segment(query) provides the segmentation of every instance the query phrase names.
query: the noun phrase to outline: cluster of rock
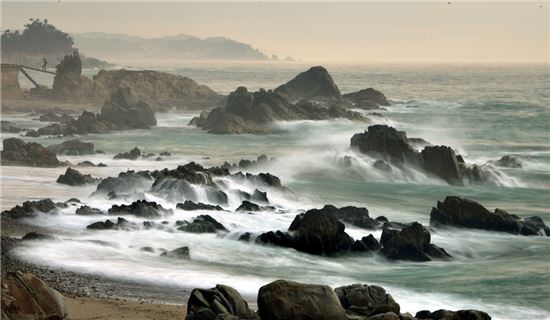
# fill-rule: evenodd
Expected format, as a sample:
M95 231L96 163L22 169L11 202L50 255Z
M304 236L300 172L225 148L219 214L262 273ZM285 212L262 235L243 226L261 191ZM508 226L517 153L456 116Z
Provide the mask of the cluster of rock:
M416 222L409 225L385 222L381 225L382 219L375 220L368 216L368 212L365 208L349 207L338 208L328 205L320 209L312 209L295 217L287 232L279 231L272 231L259 235L256 241L260 243L270 244L285 247L312 254L321 255L331 255L352 252L369 252L378 251L387 258L395 260L428 261L435 259L447 259L451 256L443 249L431 243L431 236L429 230ZM382 226L383 230L380 242L370 235L359 240L355 240L345 232L345 226L340 219L361 227L366 227L372 229Z
M473 182L479 182L486 181L488 177L488 173L479 166L475 165L468 166L460 155L456 155L453 149L447 146L433 146L429 145L424 147L421 152L417 152L411 145L407 137L405 132L396 130L395 128L384 125L374 125L368 127L368 130L363 133L355 134L351 139L351 147L359 150L360 152L381 158L380 160L387 161L394 165L401 167L410 166L421 169L444 180L448 183L461 185L466 180Z
M491 212L479 203L465 198L454 196L447 196L443 202L438 201L436 207L432 208L430 215L430 225L435 227L448 226L467 228L480 229L491 231L497 231L529 236L541 235L544 236L550 236L550 229L539 216L535 216L523 219L498 208Z
M57 183L64 184L71 186L80 186L93 183L99 180L94 178L88 174L83 174L76 170L69 167L64 174L60 175L57 180Z
M60 162L54 152L37 143L27 143L18 138L10 138L2 140L3 149L0 153L1 165L13 165L39 167L55 167L64 165L64 163Z
M225 168L227 168L232 171L234 170L241 169L248 169L260 167L268 165L277 160L274 158L269 158L265 155L263 154L259 156L258 156L256 160L241 159L238 163L228 163L227 161L220 167Z
M114 130L143 129L147 129L157 124L155 113L151 107L146 103L138 99L134 92L128 87L120 87L112 93L109 99L105 101L101 109L100 114L94 114L85 110L77 119L67 116L63 117L59 123L54 123L37 130L29 130L26 135L28 136L55 135L64 135L99 133L107 133Z
M491 318L487 313L475 310L461 310L457 311L441 310L433 312L426 310L417 312L415 317L408 313L401 313L401 307L385 289L379 286L363 284L356 284L339 287L335 289L325 285L307 284L283 280L277 280L260 288L257 297L257 304L258 310L255 312L249 308L248 304L236 290L228 286L218 284L212 289L193 289L187 304L187 320L213 319L255 320L315 319L320 320L411 320L415 319L452 320L490 320Z

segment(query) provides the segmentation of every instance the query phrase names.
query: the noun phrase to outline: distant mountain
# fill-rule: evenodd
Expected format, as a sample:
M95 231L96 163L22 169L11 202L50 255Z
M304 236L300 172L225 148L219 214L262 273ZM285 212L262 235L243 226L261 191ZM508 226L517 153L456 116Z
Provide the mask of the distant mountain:
M71 34L75 46L89 55L109 60L132 59L167 59L190 60L268 60L267 55L247 44L223 37L214 37L202 39L191 35L181 34L157 38L145 38L120 34L114 34L97 32Z

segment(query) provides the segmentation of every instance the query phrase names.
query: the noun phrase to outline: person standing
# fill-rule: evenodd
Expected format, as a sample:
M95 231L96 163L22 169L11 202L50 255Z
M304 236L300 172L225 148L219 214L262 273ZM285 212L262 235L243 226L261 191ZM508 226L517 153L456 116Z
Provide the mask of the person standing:
M43 57L43 63L42 70L46 71L47 63L47 61L45 57Z

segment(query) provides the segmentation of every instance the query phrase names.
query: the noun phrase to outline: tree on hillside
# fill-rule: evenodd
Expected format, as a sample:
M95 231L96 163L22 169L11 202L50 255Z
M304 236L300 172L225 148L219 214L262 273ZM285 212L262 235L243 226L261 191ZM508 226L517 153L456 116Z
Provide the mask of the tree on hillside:
M59 30L54 26L49 23L47 19L42 20L38 19L30 19L30 23L26 24L24 29L21 33L19 30L6 30L2 33L1 40L1 48L3 53L17 53L38 54L61 53L68 53L72 51L73 40L68 34Z

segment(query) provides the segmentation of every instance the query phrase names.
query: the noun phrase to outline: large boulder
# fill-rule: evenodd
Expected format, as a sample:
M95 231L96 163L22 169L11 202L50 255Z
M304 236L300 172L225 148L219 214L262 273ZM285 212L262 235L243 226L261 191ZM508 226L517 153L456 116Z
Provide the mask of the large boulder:
M421 151L422 165L425 171L432 173L441 178L450 184L462 184L463 178L459 168L457 158L453 149L447 146L427 146Z
M122 172L116 177L108 177L102 180L98 185L94 195L107 195L112 192L117 193L127 193L148 188L150 187L154 180L153 176L150 172L146 171L128 171L126 172Z
M26 143L22 140L18 138L9 138L3 140L3 149L0 154L1 161L2 165L14 165L40 167L55 167L63 165L57 158L55 153L37 143Z
M131 70L122 69L118 70L101 70L94 78L94 88L95 94L105 99L109 97L112 88L127 87L137 94L138 99L143 101L156 110L165 110L169 107L173 107L187 109L210 109L217 106L223 99L222 97L208 87L197 83L189 78L151 70Z
M342 320L346 319L345 311L340 302L337 296L329 286L320 285L306 284L283 280L277 280L260 288L257 300L259 317L263 320L309 319L324 320Z
M388 227L384 227L381 238L382 249L382 253L386 258L394 260L429 261L433 259L447 259L451 257L444 249L440 248L435 245L430 243L431 239L430 232L419 223L415 222L404 227L400 230L395 228Z
M44 200L31 201L27 201L23 202L21 206L17 205L11 209L3 211L1 215L7 217L16 219L21 218L33 217L38 212L46 213L53 212L57 212L58 209L55 203L50 199L42 199Z
M76 170L69 167L64 174L60 175L57 180L57 183L66 184L70 186L79 186L96 182L98 179L93 178L90 174L83 174Z
M253 311L249 309L247 302L241 296L236 290L228 286L218 284L216 287L209 289L194 289L191 294L187 303L187 313L186 320L208 320L219 319L248 320L259 320Z
M337 208L331 205L326 205L320 210L333 214L340 220L344 222L348 223L354 226L367 229L375 229L379 228L382 224L381 222L373 218L369 217L369 213L367 208L361 207L348 206L339 208Z
M77 50L71 55L66 55L62 61L56 67L56 74L54 78L53 89L53 96L59 99L82 100L86 100L94 96L93 87L93 81L89 78L82 75L82 62Z
M385 289L379 286L362 284L355 284L347 286L339 287L334 290L339 299L342 306L348 311L361 316L369 317L380 314L391 312L395 314L400 314L400 307L390 294L386 293Z
M83 142L77 139L72 140L61 142L61 143L49 146L47 149L52 151L57 154L66 155L91 155L95 153L94 143L88 142Z
M18 320L22 319L29 320L63 320L68 318L68 313L61 294L34 275L17 271L14 273L9 273L4 277L2 277L1 304L1 309L2 319L9 320Z
M177 230L193 233L215 233L219 231L227 231L227 229L220 223L209 215L200 215L194 218L192 222L184 222Z
M295 78L284 84L276 88L275 92L290 101L309 100L339 100L342 98L340 91L334 82L327 70L321 66L315 66L306 71L298 74Z
M430 215L430 225L435 227L448 226L479 229L494 231L498 231L529 236L534 235L543 235L550 236L550 229L539 216L535 216L523 219L498 208L491 212L480 204L472 200L456 196L447 196L443 202L438 201L436 207L432 208Z
M368 88L359 91L346 94L343 95L344 100L352 103L352 106L355 108L368 109L366 110L374 109L378 109L382 106L389 106L390 103L384 94L381 92L372 88Z
M101 110L100 119L115 124L119 130L130 129L146 129L152 126L156 126L157 122L153 109L146 103L140 100L129 87L120 87L110 95L110 99L106 100Z
M108 211L108 215L131 215L144 218L158 218L164 215L171 214L173 213L172 209L166 209L162 207L162 205L156 203L156 202L144 200L139 200L127 205L122 204L120 205L113 205Z
M363 133L355 134L351 139L351 147L356 148L363 153L379 156L386 160L399 165L399 164L408 163L414 165L419 165L419 156L413 148L409 145L406 133L402 131L398 131L394 128L386 125L374 125L368 127L368 130Z

